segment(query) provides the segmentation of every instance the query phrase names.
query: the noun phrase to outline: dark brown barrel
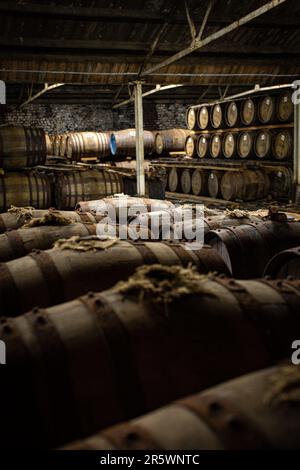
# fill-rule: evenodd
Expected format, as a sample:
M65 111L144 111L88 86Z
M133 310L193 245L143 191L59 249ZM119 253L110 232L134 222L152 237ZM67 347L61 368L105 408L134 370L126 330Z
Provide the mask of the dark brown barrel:
M122 194L113 196L97 200L85 201L80 201L75 208L77 212L84 213L89 212L91 213L106 214L112 207L115 211L118 218L120 209L125 208L131 209L129 216L136 212L134 211L142 213L146 211L150 212L170 209L174 207L174 205L171 201L136 197L133 197Z
M211 171L208 176L207 182L208 194L210 197L214 198L218 198L220 195L220 189L222 178L222 172L218 171Z
M268 171L268 175L271 183L270 190L271 195L275 198L286 198L291 196L291 194L293 183L293 173L291 168L283 167L282 166L272 170Z
M207 190L207 180L205 171L199 170L194 170L192 174L192 178L191 182L192 188L192 193L197 196L201 195L205 195Z
M269 222L251 223L235 227L229 227L212 231L207 234L205 239L219 254L223 259L233 276L239 279L248 279L262 276L267 264L274 255L285 249L296 247L299 245L300 229L300 222L279 222L267 221Z
M208 128L209 124L209 111L207 107L205 106L203 106L199 108L197 115L197 120L198 126L200 130L205 130Z
M46 136L44 130L39 128L34 128L18 125L6 124L0 126L0 168L7 170L17 170L26 167L32 167L38 165L43 165L45 162L47 153L46 140Z
M277 132L273 139L273 156L278 160L285 160L293 156L293 136L290 130L279 130L281 131Z
M219 134L213 134L210 141L210 156L213 158L220 158L222 154L222 136Z
M75 161L79 161L83 157L97 157L101 159L110 155L109 140L109 134L104 132L79 132L77 133L73 133L69 135L66 141L66 155L68 159Z
M63 219L62 217L58 217L56 221L52 220L50 226L50 222L45 224L44 226L38 226L30 228L23 228L16 230L9 231L0 235L0 262L5 262L25 256L35 249L40 250L46 250L51 248L56 240L63 238L67 238L75 236L85 237L91 235L96 235L96 224L88 223L74 223L76 224L69 223L69 219Z
M55 196L56 206L58 209L73 210L77 203L81 201L98 199L102 196L107 196L123 192L123 177L116 172L103 170L90 170L86 171L76 171L58 174L56 178L55 189Z
M232 128L237 126L239 118L239 111L237 103L238 102L232 101L228 103L227 102L225 109L225 121L227 126Z
M262 217L246 216L241 218L231 217L226 214L217 216L207 217L201 219L200 224L204 224L204 235L210 231L224 227L228 227L241 225L252 222L262 222ZM195 233L197 230L197 217L190 218L187 215L184 221L176 221L171 230L173 230L173 234L176 234L176 239L189 241L193 241L195 237ZM156 213L153 213L155 217Z
M209 156L209 145L210 137L205 135L200 135L197 142L197 146L196 148L198 157L200 158L204 158L208 156Z
M212 106L211 111L210 118L212 127L216 129L217 129L221 128L223 121L223 112L221 104L216 104Z
M240 116L242 122L245 126L249 126L253 124L255 120L256 114L256 110L254 101L252 99L248 98L248 99L242 101L241 105Z
M264 96L259 100L258 107L258 118L261 124L262 124L266 125L271 123L275 116L275 100L273 96L267 95L268 96Z
M85 439L66 445L63 450L79 451L83 450L94 451L121 450L128 451L130 441L130 451L139 450L179 450L184 451L209 449L218 451L225 449L233 451L242 450L264 450L299 449L300 415L299 407L294 406L293 395L300 392L298 379L299 367L290 364L267 369L244 376L181 400L143 416L105 430ZM277 389L275 384L282 384Z
M263 218L258 216L254 216L245 214L240 217L236 217L236 213L233 209L233 211L228 211L219 215L212 216L208 217L205 217L205 233L211 230L215 230L221 228L233 227L250 223L262 222Z
M182 171L180 180L181 182L181 188L183 193L185 194L189 194L191 191L191 174L190 170L186 169Z
M272 258L265 269L264 276L271 276L272 278L283 279L300 279L300 247L298 247L283 251Z
M194 130L198 129L197 116L197 109L190 107L192 108L188 108L186 112L186 123L189 130Z
M116 131L110 135L109 143L111 154L115 156L129 156L134 157L136 154L136 129L125 129L127 130ZM144 153L146 156L152 154L154 150L155 146L155 139L154 134L150 131L144 130L143 134L144 142Z
M210 248L203 250L197 250L186 254L187 250L183 246L173 247L168 242L158 245L156 241L150 241L146 243L113 239L101 241L98 237L88 239L76 237L60 242L57 248L25 256L0 265L2 282L0 286L0 309L4 316L16 316L36 306L44 307L58 304L64 301L73 299L92 290L103 290L112 286L120 279L125 280L134 271L136 267L145 264L152 264L157 262L169 265L182 263L186 265L191 262L203 270L229 273L222 259Z
M210 216L200 220L204 225L204 234L208 233L209 231L225 227L237 226L242 225L249 223L261 222L263 217L246 215L242 217L236 217L233 210L233 216L229 213L223 213L222 215ZM185 230L187 227L195 232L197 228L196 223L198 218L189 218L189 213L183 221L176 221L173 227L173 233L178 233L177 239L181 239L180 237L190 242L191 238L189 237L190 233L185 233ZM158 213L152 213L154 217ZM148 213L143 216L147 217ZM148 227L151 227L150 223ZM176 209L173 211L176 212Z
M292 101L292 92L290 91L284 91L277 99L276 108L277 118L280 122L284 123L288 122L292 122L294 110L294 105Z
M170 169L168 176L168 187L169 191L174 192L175 192L178 190L179 186L179 175L178 170L174 167Z
M187 137L185 145L185 151L187 156L191 158L193 158L197 155L196 152L197 139L196 136L190 136L188 137Z
M243 132L238 135L237 146L237 152L240 158L249 158L252 156L254 139L255 134L250 132Z
M12 207L8 212L0 214L0 234L5 232L8 230L17 230L30 222L33 224L40 224L43 220L46 226L54 217L68 219L72 223L96 223L96 221L100 219L91 214L83 215L76 211L61 211L51 208L47 210L38 210L28 207ZM32 223L33 219L40 219L36 220Z
M2 320L0 327L0 337L7 345L7 364L12 364L1 386L1 394L4 404L1 411L0 447L31 448L52 448L79 438L83 438L108 426L128 420L178 399L239 375L267 367L291 354L291 345L299 328L299 282L287 282L285 288L289 290L288 297L275 282L236 282L211 276L207 280L188 269L155 265L142 268L133 278L109 291L88 295L68 303L45 310L36 309L19 318ZM247 387L245 410L249 409L252 386ZM18 418L18 427L11 422L12 409ZM236 409L241 393L239 389L233 403ZM179 423L180 412L177 406L174 424ZM247 426L234 426L234 430L238 429L238 436ZM174 426L166 426L166 433L169 438ZM261 392L259 396L262 405L266 396ZM279 431L272 421L270 425L278 435ZM189 449L193 448L193 440L188 439ZM259 408L257 422L263 420ZM234 412L228 409L226 418ZM219 410L218 405L208 409ZM232 430L230 439L237 433ZM157 248L163 244L153 243ZM183 286L178 292L177 285Z
M245 170L243 171L228 171L224 173L221 183L221 194L223 199L228 200L237 200L249 201L263 198L267 196L270 189L270 181L268 175L262 170Z
M237 150L237 138L238 134L236 133L228 132L223 136L222 149L224 157L228 159L233 158L236 156Z
M156 153L160 155L166 155L171 152L185 151L185 144L187 138L192 132L185 129L171 129L169 130L165 130L157 133L155 139L155 145Z
M270 130L265 129L258 132L257 133L255 137L254 146L254 150L257 157L261 159L269 157L272 150L272 138L273 136Z
M50 207L52 204L52 188L50 179L47 175L40 173L33 172L25 174L19 173L7 173L4 175L0 175L0 212L4 212L12 206L16 206L20 207L25 206L30 206L39 209L44 209Z

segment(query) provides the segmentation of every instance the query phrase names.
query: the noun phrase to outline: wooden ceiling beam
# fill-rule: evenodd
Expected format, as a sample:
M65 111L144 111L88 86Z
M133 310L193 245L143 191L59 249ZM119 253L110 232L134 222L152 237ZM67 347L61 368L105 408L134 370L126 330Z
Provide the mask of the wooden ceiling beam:
M219 40L223 40L223 37L229 34L242 26L252 22L256 18L260 17L277 7L285 3L288 0L270 0L265 4L226 26L198 41L199 40L192 41L191 44L175 54L159 63L154 65L143 71L141 75L142 77L150 74L179 61L186 56L189 55L197 50L201 50L211 43Z
M65 52L67 56L70 50L75 50L77 56L80 55L80 51L92 50L99 51L107 51L108 54L112 51L127 51L146 53L151 47L151 43L132 41L114 41L74 40L64 40L45 38L8 38L0 37L0 47L18 50L33 49L37 51L44 49L52 49L51 54L56 55L60 55ZM292 56L298 56L300 53L300 48L296 46L285 46L273 44L271 45L241 44L223 40L206 46L198 50L192 52L193 56L214 53L228 55L251 55L255 56L264 55L277 55L286 54ZM165 53L165 54L178 51L179 46L170 42L165 42L161 44L158 44L156 49L155 54ZM98 53L94 57L101 61ZM84 51L82 58L86 58L86 54Z
M166 19L163 12L144 9L120 9L116 8L80 7L56 5L57 6L42 4L25 4L6 1L0 2L0 13L20 16L61 19L71 19L75 21L92 21L107 20L111 23L116 22L164 23ZM261 19L257 19L252 22L251 27L263 28L267 26L272 27L281 28L285 27L294 29L298 29L300 25L298 15L292 14L290 16L273 14ZM222 26L238 19L237 14L226 14L216 12L210 16L208 23L211 25ZM177 24L186 25L186 18L184 12L167 16L169 24ZM199 13L194 15L193 19L195 23L201 23L203 16Z

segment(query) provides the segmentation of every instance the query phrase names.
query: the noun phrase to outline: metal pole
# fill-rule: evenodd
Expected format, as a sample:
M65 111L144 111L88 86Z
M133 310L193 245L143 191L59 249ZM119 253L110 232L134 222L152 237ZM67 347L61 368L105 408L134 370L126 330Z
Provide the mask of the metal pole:
M136 163L137 185L137 192L138 196L145 196L145 185L144 162L144 147L143 124L143 113L142 90L142 82L136 81L134 85L135 111L135 118L136 140Z
M300 104L295 104L294 115L294 170L294 174L295 194L295 202L300 204Z

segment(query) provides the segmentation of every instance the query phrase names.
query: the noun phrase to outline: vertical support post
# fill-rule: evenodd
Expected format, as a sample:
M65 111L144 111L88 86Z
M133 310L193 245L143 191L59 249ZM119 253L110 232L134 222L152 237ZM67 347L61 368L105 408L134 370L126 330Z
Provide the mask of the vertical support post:
M296 103L294 111L294 174L295 194L295 202L300 204L300 103Z
M134 85L135 111L135 118L136 140L136 163L137 185L137 192L138 196L145 196L145 185L144 162L144 147L143 124L143 113L142 90L142 82L136 81Z

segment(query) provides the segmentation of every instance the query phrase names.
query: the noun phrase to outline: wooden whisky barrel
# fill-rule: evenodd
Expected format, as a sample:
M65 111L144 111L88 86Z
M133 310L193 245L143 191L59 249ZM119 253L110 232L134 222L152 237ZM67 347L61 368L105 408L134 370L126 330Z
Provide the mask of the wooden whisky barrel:
M27 173L17 173L13 172L2 175L0 173L0 212L4 212L12 206L16 206L20 207L25 206L30 206L39 209L49 208L52 204L52 186L50 178L45 174L33 172Z
M271 183L270 190L271 195L275 198L290 198L292 190L293 184L293 172L291 168L281 166L275 168L277 169L272 169L268 170L268 175Z
M191 131L184 129L172 129L168 130L164 130L157 133L155 137L155 147L157 155L168 155L170 152L185 151L185 145L187 137L191 134Z
M272 136L273 138L272 132L266 129L258 131L255 136L254 145L254 150L255 154L258 158L263 159L269 157L271 153L272 149Z
M173 401L240 375L267 367L291 355L291 345L299 328L299 282L286 282L287 296L276 282L268 281L235 282L229 279L220 279L212 275L208 279L172 265L167 271L163 265L143 268L126 284L102 293L92 293L76 300L47 309L35 309L23 316L13 319L2 319L0 326L0 338L7 346L7 363L11 365L1 386L1 396L5 404L2 408L0 436L2 448L53 448L87 436L107 427L141 415ZM225 430L230 442L253 442L246 430L254 427L249 417L249 425L241 418L243 425L236 425L239 400L243 400L245 417L251 406L257 407L257 420L260 430L265 414L261 412L266 395L258 379L245 383L245 395L238 386L233 398L228 389L213 393L205 402L214 416L226 407L224 422L228 423L228 416L234 418L234 424ZM185 419L187 430L181 420L180 406L176 406L173 424L157 422L157 431L170 440L175 428L185 433L189 450L194 448L197 432L210 429L206 426L191 427ZM298 419L299 411L297 406L292 406L289 415L286 404L277 411L272 411L283 418L283 423ZM271 420L269 425L276 435L280 434L289 443L290 436ZM178 278L185 290L175 293L174 288ZM133 448L136 434L131 434L126 448ZM12 408L18 419L18 427L11 420ZM258 387L259 401L249 398ZM188 416L197 420L197 413L190 411ZM265 376L263 380L267 388L270 383ZM221 433L218 420L217 435ZM144 438L151 432L149 426ZM186 402L187 409L194 409ZM293 442L299 439L297 432ZM220 354L223 362L220 368ZM162 243L152 243L157 247Z
M197 196L201 195L205 195L207 188L207 180L205 171L199 170L194 170L192 174L191 186L192 188L192 193Z
M193 158L197 155L196 151L197 141L197 137L195 136L188 136L185 143L185 151L187 156L191 158Z
M208 156L209 156L209 145L210 137L205 135L200 135L198 138L197 142L196 147L197 154L199 158L204 158Z
M276 133L273 139L272 151L273 149L272 155L278 160L285 160L291 158L293 154L293 136L290 130L280 130L280 131Z
M223 136L222 149L223 154L225 158L229 159L235 157L237 152L237 133L229 132Z
M179 187L179 175L178 170L174 167L170 169L168 176L168 188L170 192L177 192L177 191Z
M56 176L55 191L55 200L57 209L73 210L78 202L86 200L93 200L98 199L102 196L107 196L123 192L123 177L119 174L117 172L104 170L89 170L85 171L74 171L66 173L61 173Z
M273 96L267 95L268 96L264 96L259 100L258 105L258 118L261 124L262 124L266 125L271 123L275 116L275 100Z
M226 104L225 111L225 122L227 126L232 128L237 126L239 119L239 111L237 102L233 101L230 101L230 102Z
M134 157L136 154L136 129L125 129L127 130L116 131L110 135L109 143L111 154L114 156L129 156ZM144 153L146 156L152 154L155 148L155 139L154 134L150 131L144 130L143 134L144 138Z
M90 213L86 214L82 214L78 211L61 211L51 208L47 210L38 210L28 207L14 207L7 212L0 214L0 234L10 230L10 231L18 229L34 219L39 219L39 224L44 220L45 225L55 217L67 219L72 223L85 223L94 224L102 218Z
M97 237L90 239L75 237L75 240L68 239L57 247L46 251L39 251L15 260L0 264L1 275L0 294L0 310L4 316L15 316L27 311L37 305L41 307L56 305L64 301L73 299L92 290L100 291L113 286L115 282L127 279L129 275L133 273L136 267L145 264L152 264L159 263L168 265L192 263L204 271L228 272L223 260L210 248L188 252L182 245L173 247L172 243L165 242L159 245L156 241L145 242L126 240L110 239L102 241Z
M247 131L239 133L237 141L237 152L239 157L244 159L249 158L252 156L253 152L253 147L255 134Z
M189 194L191 191L191 174L190 170L186 169L184 169L181 174L181 178L180 179L182 192L185 194Z
M191 107L187 109L186 114L186 123L189 130L196 130L198 129L197 116L197 112L195 108Z
M292 101L292 91L288 90L279 95L277 99L276 108L276 112L277 118L280 122L285 123L292 122L294 111L294 105Z
M137 197L133 197L123 194L117 195L97 200L81 201L76 205L75 210L81 213L91 213L102 214L108 213L111 208L115 211L117 217L119 217L120 209L126 208L130 209L130 213L139 212L149 212L165 210L173 208L174 204L171 202L172 201Z
M25 167L33 167L37 165L42 165L45 163L47 151L46 142L46 136L43 129L10 124L5 124L0 126L0 168L12 171L24 168Z
M200 130L205 130L208 128L210 119L209 112L208 108L205 106L201 106L198 111L197 116L197 120L198 126Z
M77 133L71 133L68 137L66 141L66 154L67 158L73 161L79 161L83 157L97 157L101 159L110 155L109 140L109 134L104 132L79 132Z
M300 246L283 251L275 255L268 263L264 272L264 276L269 276L274 279L300 279Z
M218 198L220 195L220 189L223 173L224 172L218 171L210 171L207 179L207 183L208 195L212 198Z
M262 216L253 216L249 214L245 214L244 216L240 217L236 217L234 212L234 210L232 214L224 213L215 216L205 217L204 221L205 223L205 234L212 230L216 230L222 228L234 227L247 224L252 223L262 222L263 220Z
M254 101L250 98L249 98L242 101L241 104L240 114L240 118L242 122L245 126L250 126L254 123L256 115L256 109Z
M257 278L262 276L267 264L273 256L283 250L299 246L300 228L300 222L282 222L266 221L268 222L250 223L236 227L231 227L214 230L206 234L205 242L211 245L219 254L223 259L231 273L235 278L242 279Z
M213 158L220 158L222 154L222 136L219 134L213 134L210 141L210 156Z
M2 234L0 234L0 263L16 259L25 256L35 249L40 250L46 250L51 248L56 240L63 238L68 238L74 236L78 236L83 237L91 235L96 235L96 223L73 223L62 225L58 221L56 224L52 221L52 225L47 224L30 228L21 228L17 230L12 230Z
M288 364L282 365L243 376L209 389L199 394L187 397L155 411L105 430L87 438L64 446L63 450L82 451L107 451L107 449L122 451L162 451L173 450L188 451L202 450L229 451L264 450L299 449L300 415L299 407L293 405L293 395L299 392L298 377L299 367ZM275 384L280 384L277 389ZM194 463L198 462L197 456Z
M211 111L210 118L211 124L214 129L218 129L221 128L223 121L223 112L221 104L216 104L212 106Z
M236 172L228 171L224 173L221 183L221 195L224 200L238 200L248 201L265 198L268 194L270 189L270 181L268 175L262 170L245 170L244 171Z

